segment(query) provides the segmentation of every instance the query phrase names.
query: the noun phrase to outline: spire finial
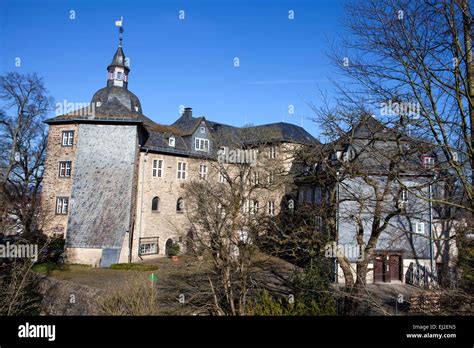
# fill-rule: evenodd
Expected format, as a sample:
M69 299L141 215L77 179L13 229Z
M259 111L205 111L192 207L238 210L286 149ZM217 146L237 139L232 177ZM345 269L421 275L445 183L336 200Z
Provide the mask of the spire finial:
M119 34L120 32L119 39L119 47L122 47L122 39L123 41L122 35L124 30L123 27L123 17L121 16L120 20L116 21L115 22L115 26L119 27Z

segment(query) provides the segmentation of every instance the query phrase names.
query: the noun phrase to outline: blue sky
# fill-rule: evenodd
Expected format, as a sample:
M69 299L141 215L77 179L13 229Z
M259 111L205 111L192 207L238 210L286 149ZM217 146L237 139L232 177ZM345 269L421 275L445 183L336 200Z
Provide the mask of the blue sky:
M130 59L129 89L140 98L144 113L158 123L169 124L179 116L179 105L192 106L194 115L238 126L283 121L301 125L302 119L304 127L314 135L318 133L316 125L306 118L313 114L307 102L317 104L321 102L319 90L325 90L331 95L331 79L336 78L326 56L329 43L341 33L342 5L339 0L220 0L157 0L153 1L97 0L0 0L0 72L17 71L22 73L37 72L44 77L46 86L57 102L88 103L95 92L106 85L106 69L118 45L118 31L113 22L124 16L124 52ZM184 10L185 20L179 20L179 10ZM294 10L294 20L288 20L289 10ZM15 67L15 58L21 58L21 67ZM233 67L236 56L240 61L240 67ZM289 114L289 105L294 105L294 114ZM75 12L75 19L70 19L71 10Z

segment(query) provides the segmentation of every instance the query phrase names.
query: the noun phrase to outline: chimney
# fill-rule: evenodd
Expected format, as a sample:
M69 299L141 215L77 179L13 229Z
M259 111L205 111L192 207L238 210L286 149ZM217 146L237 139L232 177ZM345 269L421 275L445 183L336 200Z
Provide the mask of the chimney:
M191 118L192 116L192 108L188 107L184 109L183 116L186 118Z

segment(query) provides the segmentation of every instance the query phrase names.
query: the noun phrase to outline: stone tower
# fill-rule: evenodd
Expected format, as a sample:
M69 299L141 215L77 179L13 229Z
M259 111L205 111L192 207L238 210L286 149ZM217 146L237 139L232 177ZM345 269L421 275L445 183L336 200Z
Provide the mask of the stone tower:
M92 98L90 107L50 119L46 121L50 126L50 133L54 134L56 129L72 129L74 139L72 156L69 152L69 161L72 171L66 188L61 193L55 192L55 185L48 185L48 176L45 185L45 198L53 202L51 197L61 195L67 198L67 223L64 229L66 243L68 262L88 263L104 267L114 263L127 261L134 219L135 203L135 191L137 176L139 145L145 133L144 124L150 120L142 114L140 101L128 88L128 76L130 71L121 43L113 56L112 63L108 66L107 86L97 91ZM63 146L53 139L48 139L48 147L47 162L54 166L65 154ZM56 204L56 217L59 212ZM54 173L54 167L49 171Z

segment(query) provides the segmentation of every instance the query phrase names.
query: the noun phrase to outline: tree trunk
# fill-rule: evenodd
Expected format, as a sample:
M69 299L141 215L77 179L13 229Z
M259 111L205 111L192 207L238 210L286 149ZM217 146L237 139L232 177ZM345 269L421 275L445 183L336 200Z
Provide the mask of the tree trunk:
M472 136L474 129L474 66L472 48L472 28L469 4L468 5L468 0L461 0L461 7L463 14L464 47L466 58L465 57L466 65L466 72L468 88L467 92L468 96L469 119L470 137L471 137L470 142L471 151L468 151L471 169L471 192L473 192L474 186L474 137ZM470 204L471 208L474 209L474 199L471 199Z

